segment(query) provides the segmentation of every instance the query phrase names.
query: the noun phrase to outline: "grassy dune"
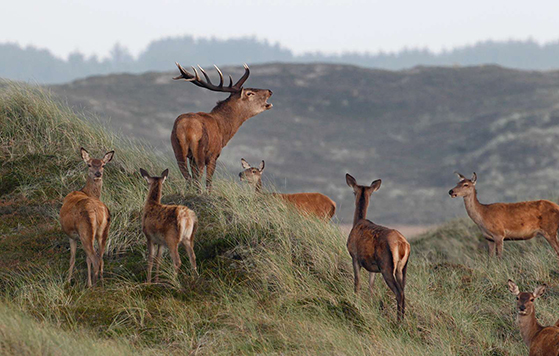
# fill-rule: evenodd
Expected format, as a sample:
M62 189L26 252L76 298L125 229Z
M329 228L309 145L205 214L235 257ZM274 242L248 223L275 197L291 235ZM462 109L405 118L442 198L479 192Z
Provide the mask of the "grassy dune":
M468 219L454 221L413 241L408 273L406 321L401 325L396 325L395 299L378 275L373 299L365 286L357 297L352 290L352 274L345 239L336 225L302 217L271 198L260 200L231 177L217 178L213 195L197 195L187 190L171 157L157 157L149 148L115 137L99 126L93 125L37 89L9 84L1 89L0 111L0 354L129 354L133 353L208 354L347 354L404 355L522 355L527 353L514 322L514 299L507 291L506 280L512 277L524 291L544 282L550 286L545 296L537 302L537 316L543 324L552 324L559 316L554 307L559 303L559 266L555 254L543 239L505 244L505 258L501 261L488 261L481 235ZM79 247L74 281L71 285L64 284L69 260L69 244L57 221L62 199L70 191L83 187L86 169L77 152L82 145L96 158L112 148L116 151L114 160L106 167L102 198L113 214L103 287L85 288L85 255ZM180 274L174 277L169 256L164 256L162 285L145 285L145 237L141 234L140 214L148 187L137 171L141 166L156 175L169 166L172 170L163 190L164 201L186 204L198 213L200 224L195 246L201 277L191 274L185 250L180 250L183 263ZM374 197L370 216L374 220Z

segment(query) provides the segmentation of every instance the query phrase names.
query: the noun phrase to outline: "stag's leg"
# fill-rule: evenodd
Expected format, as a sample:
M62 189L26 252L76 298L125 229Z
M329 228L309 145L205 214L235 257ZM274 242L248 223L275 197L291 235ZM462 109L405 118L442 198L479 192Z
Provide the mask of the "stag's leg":
M403 291L397 281L394 275L393 269L383 268L385 269L381 269L381 272L385 281L388 286L396 296L397 304L397 321L399 322L403 319L404 315L405 307L405 297Z
M187 163L188 151L188 147L186 142L181 143L187 147L184 150L179 141L179 138L175 138L175 133L173 130L173 137L171 138L171 142L177 163L182 174L188 183L192 180L192 178L188 170Z
M209 193L210 192L211 192L212 179L216 168L216 164L217 158L209 161L206 167L206 187Z
M359 287L360 279L359 281L360 276L359 275L361 267L359 264L358 260L356 258L352 258L354 275L354 289L355 293L358 293L359 291Z
M70 245L70 250L71 254L70 261L70 265L68 273L68 284L72 283L71 282L74 267L75 263L75 259L77 248L78 243L76 239L71 238L69 239Z
M159 283L159 269L162 257L163 250L162 245L157 245L157 252L155 260L156 269L155 274L155 283Z
M376 277L376 273L373 272L369 272L369 290L371 294L371 296L374 296L374 292L373 288L375 277Z
M151 282L152 272L154 253L155 247L153 243L150 239L148 239L147 244L147 254L148 252L147 261L148 266L147 271L147 283L150 284Z

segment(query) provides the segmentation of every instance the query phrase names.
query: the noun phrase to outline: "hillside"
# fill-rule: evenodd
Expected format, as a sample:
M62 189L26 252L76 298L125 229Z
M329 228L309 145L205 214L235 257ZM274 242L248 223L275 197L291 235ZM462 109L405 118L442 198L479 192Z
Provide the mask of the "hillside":
M229 354L446 355L525 355L527 350L514 323L514 297L507 291L506 280L512 277L524 291L546 282L549 290L537 303L538 320L549 325L557 319L559 271L555 254L543 239L505 244L504 260L487 260L480 231L467 220L455 220L413 241L406 288L408 307L404 324L395 325L395 299L378 276L372 299L365 286L357 296L353 293L350 260L345 247L345 238L334 224L307 219L272 200L261 202L230 177L218 179L213 195L199 195L186 191L174 165L163 192L166 201L185 203L197 212L200 222L195 248L201 277L195 278L185 262L177 278L173 276L169 256L164 256L162 285L145 285L145 239L140 232L139 217L147 187L137 171L141 167L160 173L169 163L167 156L158 156L141 145L126 142L59 105L38 89L8 85L0 93L0 354L185 354L200 355ZM95 157L110 148L116 151L114 159L105 169L102 199L111 210L113 217L105 266L106 284L89 289L85 287L85 258L81 247L78 251L74 283L65 285L70 246L57 221L63 196L84 184L85 168L78 154L79 146L87 147ZM181 250L184 263L187 255Z
M266 178L282 192L319 191L331 196L339 205L338 218L350 223L353 209L352 195L344 180L344 174L349 171L360 181L384 180L373 202L372 217L377 222L391 224L432 224L465 214L462 201L449 199L447 192L456 182L452 172L456 170L468 175L475 170L479 177L478 188L482 202L509 201L538 198L552 194L559 189L559 72L518 71L494 66L453 68L421 67L400 71L375 70L343 65L272 64L253 67L248 86L272 89L274 108L246 122L222 153L221 161L230 173L240 172L240 157L254 163L266 160ZM175 118L182 112L209 110L226 95L208 92L188 83L170 80L176 73L148 73L140 75L114 75L88 78L50 88L74 108L97 114L101 119L110 118L110 125L128 137L138 137L163 150L170 150L169 134ZM241 68L221 68L235 77L242 75Z

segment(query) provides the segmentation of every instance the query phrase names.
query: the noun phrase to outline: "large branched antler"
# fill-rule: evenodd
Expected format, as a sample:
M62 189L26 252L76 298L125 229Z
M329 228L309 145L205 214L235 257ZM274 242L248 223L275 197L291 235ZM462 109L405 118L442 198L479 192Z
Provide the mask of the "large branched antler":
M200 77L196 68L192 67L194 75L185 70L179 63L175 62L181 74L182 75L172 78L175 80L183 79L187 81L191 82L196 85L213 91L234 93L238 92L242 90L242 86L249 76L250 72L248 65L244 64L245 72L241 78L233 85L233 81L231 76L229 74L229 85L226 87L223 86L224 82L223 74L219 68L215 64L214 66L218 73L220 78L220 82L219 85L214 85L211 81L207 73L202 67L198 65L199 69L204 76L207 81L203 81Z

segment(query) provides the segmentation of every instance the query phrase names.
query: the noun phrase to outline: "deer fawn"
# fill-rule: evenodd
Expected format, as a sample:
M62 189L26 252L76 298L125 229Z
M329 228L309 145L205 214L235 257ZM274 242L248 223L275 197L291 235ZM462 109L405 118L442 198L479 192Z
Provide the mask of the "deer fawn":
M359 293L359 275L361 267L365 268L369 273L369 288L372 295L375 273L381 273L386 283L396 296L397 303L398 321L401 322L405 313L405 296L404 292L408 259L410 254L410 245L402 234L396 230L378 225L366 219L371 194L380 188L381 180L374 180L370 186L358 185L355 178L346 173L346 183L353 189L355 197L355 209L353 227L348 238L347 247L352 259L354 274L354 284L355 292Z
M100 200L102 185L102 179L104 167L113 157L114 151L107 152L102 159L92 159L84 148L81 148L81 156L88 167L88 174L85 187L78 191L71 192L64 198L62 207L60 211L60 221L63 231L69 236L71 256L67 283L71 282L78 240L80 240L87 257L88 278L87 283L88 287L92 287L92 271L93 273L93 283L96 283L98 275L103 280L103 256L108 237L109 227L111 219L109 209ZM94 242L96 238L98 243L98 254L95 250ZM91 268L93 264L93 272Z
M535 308L533 303L535 299L541 296L545 292L546 284L536 287L533 293L527 292L520 293L518 287L513 281L509 279L508 284L510 292L516 296L517 304L517 316L516 320L520 330L523 340L529 348L529 356L559 355L559 321L553 326L544 327L537 322L535 315Z
M184 206L176 205L165 205L160 203L162 191L162 186L168 175L168 169L162 172L161 177L151 177L145 169L140 169L141 174L149 184L149 190L142 216L142 229L147 239L148 261L147 283L151 283L151 275L155 248L157 245L156 262L156 273L155 282L158 283L159 277L159 267L161 256L163 251L162 246L166 246L168 248L177 273L181 265L181 261L178 249L181 243L184 245L188 253L190 262L195 274L197 274L196 261L196 257L193 249L194 245L194 238L198 223L196 215L193 211Z
M503 240L528 240L538 235L542 235L550 244L559 256L559 242L556 237L559 229L559 206L552 202L545 200L511 203L482 204L478 201L475 187L477 179L475 171L472 178L468 179L459 173L455 172L460 178L458 184L448 192L452 198L463 197L466 209L469 216L480 228L489 246L489 255L492 256L496 253L498 257L502 257L503 245Z
M199 183L205 167L206 169L206 187L210 191L212 178L216 167L216 162L222 150L235 134L243 123L250 118L262 112L272 108L272 104L266 102L272 94L272 90L262 89L243 88L242 86L250 74L249 67L245 64L245 73L233 86L231 75L229 85L224 87L223 82L223 73L215 66L220 78L220 85L214 85L205 71L199 67L206 80L205 82L200 78L196 68L192 67L194 74L190 74L183 67L176 63L181 75L173 79L182 79L189 81L198 86L213 91L230 93L229 97L225 100L217 103L210 113L203 112L182 114L176 120L171 135L171 142L180 171L188 182L194 181ZM188 172L187 163L188 159L192 175Z
M302 193L288 194L274 193L272 194L293 205L301 211L317 216L320 218L328 220L335 214L336 208L335 202L325 195L318 193ZM244 171L240 172L239 175L241 181L246 180L250 185L254 186L256 193L262 193L262 174L265 167L265 162L262 161L259 168L251 167L247 161L242 158L241 161Z

